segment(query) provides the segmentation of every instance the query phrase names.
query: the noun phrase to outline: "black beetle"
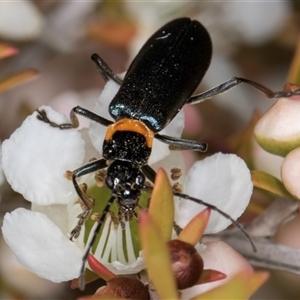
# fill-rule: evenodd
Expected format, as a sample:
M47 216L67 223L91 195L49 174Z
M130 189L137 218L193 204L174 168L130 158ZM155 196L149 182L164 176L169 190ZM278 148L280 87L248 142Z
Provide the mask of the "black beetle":
M82 225L89 215L93 206L88 196L78 185L76 178L106 168L105 184L112 190L112 195L102 213L92 240L83 259L82 274L87 256L94 242L96 235L105 219L112 203L116 201L119 207L119 221L123 222L131 219L138 204L141 191L150 188L145 185L145 177L154 182L156 173L147 163L151 152L153 137L169 145L174 149L185 149L203 151L207 148L207 144L158 134L177 114L185 104L195 104L227 91L243 82L250 85L266 94L270 98L288 97L300 93L300 89L294 92L274 92L255 82L241 78L234 78L203 93L193 96L192 95L204 76L210 64L212 53L212 46L210 37L206 29L197 21L186 18L179 18L168 23L158 30L148 39L131 64L123 80L119 78L97 54L93 54L91 58L97 65L101 74L105 81L111 79L120 85L119 91L111 101L109 107L109 112L114 121L108 120L88 110L78 106L72 109L70 116L71 123L57 124L50 121L44 111L38 109L38 119L60 129L76 128L79 124L76 114L86 117L100 124L108 127L103 146L103 158L89 163L72 172L72 180L77 193L85 206L84 210L76 227L71 233L71 240L78 237ZM251 240L240 224L214 206L184 194L174 192L174 195L203 204L217 211L243 230L244 234Z

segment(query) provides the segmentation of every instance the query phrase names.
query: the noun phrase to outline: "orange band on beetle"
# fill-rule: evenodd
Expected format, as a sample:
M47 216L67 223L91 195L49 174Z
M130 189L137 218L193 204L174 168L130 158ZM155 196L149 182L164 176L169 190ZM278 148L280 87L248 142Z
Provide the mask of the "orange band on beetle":
M108 126L105 138L106 141L110 140L115 132L120 131L129 131L138 133L144 136L146 140L147 146L152 149L152 146L154 134L145 124L140 121L132 119L128 119L124 118Z

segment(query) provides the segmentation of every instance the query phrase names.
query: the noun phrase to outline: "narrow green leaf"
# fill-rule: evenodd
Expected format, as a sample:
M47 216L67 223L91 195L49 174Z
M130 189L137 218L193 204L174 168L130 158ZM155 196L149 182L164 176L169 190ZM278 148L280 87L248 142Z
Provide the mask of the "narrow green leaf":
M178 237L179 240L189 243L195 246L200 240L201 239L209 220L210 212L211 210L207 208L202 211L198 214L183 228Z
M158 226L154 222L149 214L145 212L141 211L139 217L140 227L140 237L143 251L143 255L146 263L148 275L154 286L160 299L179 299L175 281L174 275L171 264L171 260L169 250L166 243L164 238L161 233Z
M300 36L299 38L297 48L295 52L294 56L290 69L288 77L288 82L294 83L300 85Z
M149 209L149 213L157 226L158 226L160 231L164 238L167 243L171 238L174 219L174 202L172 188L169 181L168 177L166 173L163 169L159 169L157 173L153 191L151 196L151 200Z
M270 192L275 194L279 196L291 199L295 199L286 189L281 181L275 177L265 172L257 170L252 170L251 173L251 178L254 186Z
M27 70L23 71L0 80L0 93L7 90L12 88L22 83L31 79L32 79L38 75L38 71L34 70L30 69L32 70Z

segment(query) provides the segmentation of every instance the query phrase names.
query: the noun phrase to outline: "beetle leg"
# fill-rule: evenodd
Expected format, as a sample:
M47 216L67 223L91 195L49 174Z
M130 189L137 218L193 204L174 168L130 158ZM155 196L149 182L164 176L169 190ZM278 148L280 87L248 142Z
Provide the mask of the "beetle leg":
M94 53L91 57L92 60L94 61L98 68L100 73L106 83L110 79L117 83L117 84L121 85L123 81L114 73L106 63L98 54Z
M72 230L70 234L70 240L73 241L77 239L81 231L81 229L85 222L88 218L93 207L94 207L95 199L91 197L90 197L86 194L87 188L87 184L83 183L79 187L81 191L81 195L79 198L80 205L83 211L77 216L78 220L77 224ZM83 199L85 200L83 202L82 198Z
M77 217L79 218L78 222L76 226L71 232L70 236L70 240L76 239L79 236L81 229L82 226L89 216L94 205L94 199L86 194L86 188L83 187L79 185L76 179L82 176L99 170L107 167L106 161L105 159L101 159L99 160L93 161L83 166L72 172L72 181L75 189L78 196L82 202L82 204L83 212Z
M148 165L145 165L141 167L142 171L147 178L153 183L155 182L156 174L155 170L153 169ZM148 188L149 190L149 186L145 187L145 189Z
M47 115L45 110L42 110L36 109L37 115L37 119L44 122L49 124L50 126L59 128L60 129L65 129L76 128L80 125L76 116L72 116L71 121L71 123L66 123L58 124L50 120ZM71 116L71 113L70 114Z
M83 116L104 126L107 126L113 123L113 121L108 120L90 111L79 106L75 106L70 112L70 123L56 124L58 123L53 122L48 118L45 110L41 110L37 109L36 112L38 113L37 115L37 119L46 123L53 127L56 127L62 130L67 129L77 128L79 126L79 122L77 116L78 115L79 115Z
M223 83L209 90L197 95L193 96L188 99L186 103L191 104L196 104L226 92L237 86L242 83L248 84L249 85L260 91L265 94L268 98L273 98L290 97L294 95L300 95L300 89L297 90L292 92L288 92L282 91L274 92L268 88L256 82L246 79L238 77L235 77L230 80Z
M109 213L111 205L112 205L115 199L113 195L108 201L104 209L103 210L101 215L98 221L96 222L98 223L94 231L92 238L89 243L85 251L85 253L82 259L82 264L80 272L79 281L79 289L82 290L83 290L85 285L84 278L85 265L89 254L92 247L93 247L94 243L102 225L104 222L107 215L107 213Z
M179 235L183 229L178 225L177 224L174 220L173 224L173 228L177 236L179 236Z
M207 144L205 143L199 143L195 141L187 140L179 138L172 137L156 133L154 137L161 141L162 142L170 145L170 149L173 150L191 150L205 152L207 149Z

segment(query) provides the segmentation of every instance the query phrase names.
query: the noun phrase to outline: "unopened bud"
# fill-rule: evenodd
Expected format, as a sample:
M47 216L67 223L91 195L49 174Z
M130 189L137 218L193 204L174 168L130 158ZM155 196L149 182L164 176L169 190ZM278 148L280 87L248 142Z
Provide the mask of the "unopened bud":
M107 282L108 285L102 287L98 289L95 295L102 296L108 296L119 297L124 299L137 300L150 300L150 295L147 287L141 281L136 278L127 276L119 276L121 277L116 277L112 279Z
M198 281L202 273L203 269L203 261L201 257L198 253L194 246L188 243L178 240L170 240L168 244L171 254L172 266L175 276L177 284L178 289L185 289L194 286Z

